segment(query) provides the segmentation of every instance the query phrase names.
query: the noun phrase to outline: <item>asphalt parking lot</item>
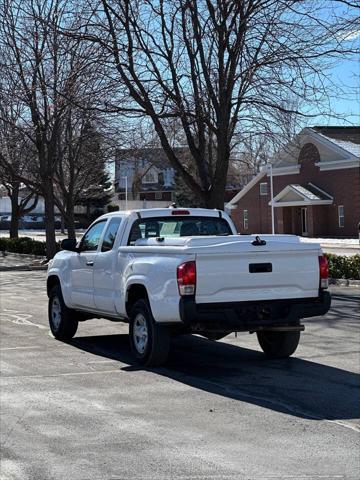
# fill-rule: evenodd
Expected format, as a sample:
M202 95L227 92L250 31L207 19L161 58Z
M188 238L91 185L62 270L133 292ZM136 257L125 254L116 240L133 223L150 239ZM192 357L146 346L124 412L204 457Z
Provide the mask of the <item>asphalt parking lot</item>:
M194 479L198 480L259 479L358 479L360 470L359 419L360 415L359 374L360 306L359 289L333 289L333 307L326 317L305 321L306 329L294 358L268 361L260 352L255 336L247 334L232 335L219 342L213 342L197 337L184 336L175 340L167 367L145 370L133 367L127 339L127 325L99 320L83 322L70 345L59 342L50 336L47 324L47 299L45 291L45 272L1 272L1 411L1 480L59 480L109 480L124 479L149 480Z

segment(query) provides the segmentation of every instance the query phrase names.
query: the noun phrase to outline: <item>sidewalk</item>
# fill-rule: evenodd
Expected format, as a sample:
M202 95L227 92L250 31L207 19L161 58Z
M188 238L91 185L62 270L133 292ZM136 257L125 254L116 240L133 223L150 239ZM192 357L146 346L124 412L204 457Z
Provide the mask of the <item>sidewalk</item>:
M321 246L324 252L333 254L346 256L359 255L360 253L360 245L359 240L354 238L350 239L343 239L321 238L317 238L301 237L301 241L305 243L320 243Z

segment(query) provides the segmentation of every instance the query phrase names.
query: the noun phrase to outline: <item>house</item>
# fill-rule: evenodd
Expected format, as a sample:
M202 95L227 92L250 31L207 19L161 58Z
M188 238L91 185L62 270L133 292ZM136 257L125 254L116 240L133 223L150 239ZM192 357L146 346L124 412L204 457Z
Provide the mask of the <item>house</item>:
M240 233L272 233L271 196L271 169L273 182L273 205L275 233L283 233L314 237L357 237L360 218L360 127L326 127L317 126L303 129L293 142L281 151L272 161L273 169L265 168L234 196L227 206L231 211L232 218Z
M174 195L174 170L169 166L168 161L164 152L161 148L143 148L139 149L119 149L116 154L115 165L115 197L112 203L116 203L120 209L129 208L139 208L166 207L173 201ZM125 205L126 201L127 194L127 205Z
M165 207L169 206L175 199L178 187L175 180L175 171L170 165L168 160L164 152L161 148L141 148L137 149L119 149L116 154L115 167L115 196L112 203L117 204L121 210L127 208L131 209L136 208L142 208ZM243 187L255 175L248 169L244 169L238 161L234 160L230 165L225 195L226 202L232 199L239 189ZM183 147L178 147L175 152L186 161L189 154L187 148Z

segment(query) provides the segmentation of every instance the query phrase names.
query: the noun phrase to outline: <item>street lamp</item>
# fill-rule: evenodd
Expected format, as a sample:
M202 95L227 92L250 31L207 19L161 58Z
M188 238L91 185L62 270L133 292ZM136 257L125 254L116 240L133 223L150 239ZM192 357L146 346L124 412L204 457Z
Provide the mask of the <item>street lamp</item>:
M121 177L124 179L125 179L125 210L129 209L128 208L128 177L126 176Z
M268 171L268 176L270 173L270 187L271 207L271 212L272 230L272 234L275 234L275 229L274 212L273 193L273 166L271 163L267 165Z

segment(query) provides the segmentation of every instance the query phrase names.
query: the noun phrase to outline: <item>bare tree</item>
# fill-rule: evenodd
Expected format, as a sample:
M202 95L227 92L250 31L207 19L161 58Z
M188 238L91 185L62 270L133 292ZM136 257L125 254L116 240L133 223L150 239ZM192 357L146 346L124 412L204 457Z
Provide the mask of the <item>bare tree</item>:
M53 177L56 160L56 147L59 131L60 120L64 110L64 102L59 93L59 88L64 79L64 64L59 54L59 43L58 33L43 22L44 18L53 23L58 23L61 16L61 2L57 0L48 4L38 0L21 2L4 0L1 3L2 16L1 25L1 54L3 69L7 76L8 84L8 90L3 93L8 96L15 92L19 101L23 103L25 110L22 120L21 133L26 134L34 146L37 154L37 179L23 178L34 190L38 190L44 198L46 226L46 248L48 257L52 257L56 251L54 205ZM14 124L13 128L19 128L19 124Z
M21 121L21 105L12 97L5 100L1 98L0 105L0 181L3 186L10 200L11 204L10 238L18 238L19 222L21 217L30 212L36 207L38 200L38 196L34 191L28 190L25 195L20 195L22 185L19 176L29 177L35 154L30 143L27 138L20 134L19 130L13 127Z
M227 174L234 135L240 135L252 125L254 129L265 128L269 131L275 123L274 112L304 114L287 103L289 98L300 98L318 114L328 96L329 83L326 76L331 61L352 51L348 42L341 43L341 32L350 30L348 18L338 18L330 8L334 1L310 0L240 0L232 2L221 0L179 0L168 2L161 0L102 0L98 8L91 3L91 16L82 31L66 33L95 43L103 49L107 70L109 53L121 84L126 87L129 99L114 100L106 105L109 110L147 116L151 121L171 165L177 170L191 190L209 207L222 207ZM179 119L193 165L190 171L181 161L169 140L166 124L172 118Z
M76 129L71 120L73 111L87 105L90 97L94 101L99 93L94 78L98 77L98 71L91 54L92 47L70 38L59 37L59 28L74 25L80 20L68 14L68 3L64 0L54 0L50 2L39 0L0 0L1 15L0 26L0 55L2 71L7 78L2 87L1 101L5 102L13 95L22 105L22 113L21 122L13 123L12 127L28 138L36 152L33 176L25 176L16 171L18 180L25 183L44 198L45 208L46 250L49 258L55 254L56 250L54 209L56 204L68 219L73 218L74 192L74 170L78 155L75 151L77 147L72 142L72 129ZM70 232L73 237L73 220L70 220ZM61 193L61 200L56 194ZM67 140L69 144L63 149ZM82 170L83 165L76 170Z
M98 185L106 167L108 150L105 145L105 140L99 130L94 127L95 123L99 126L99 118L90 115L83 110L74 108L67 108L66 117L58 144L58 160L54 174L55 196L55 202L66 223L69 238L75 238L75 206L84 202L86 198L92 197L91 186Z

